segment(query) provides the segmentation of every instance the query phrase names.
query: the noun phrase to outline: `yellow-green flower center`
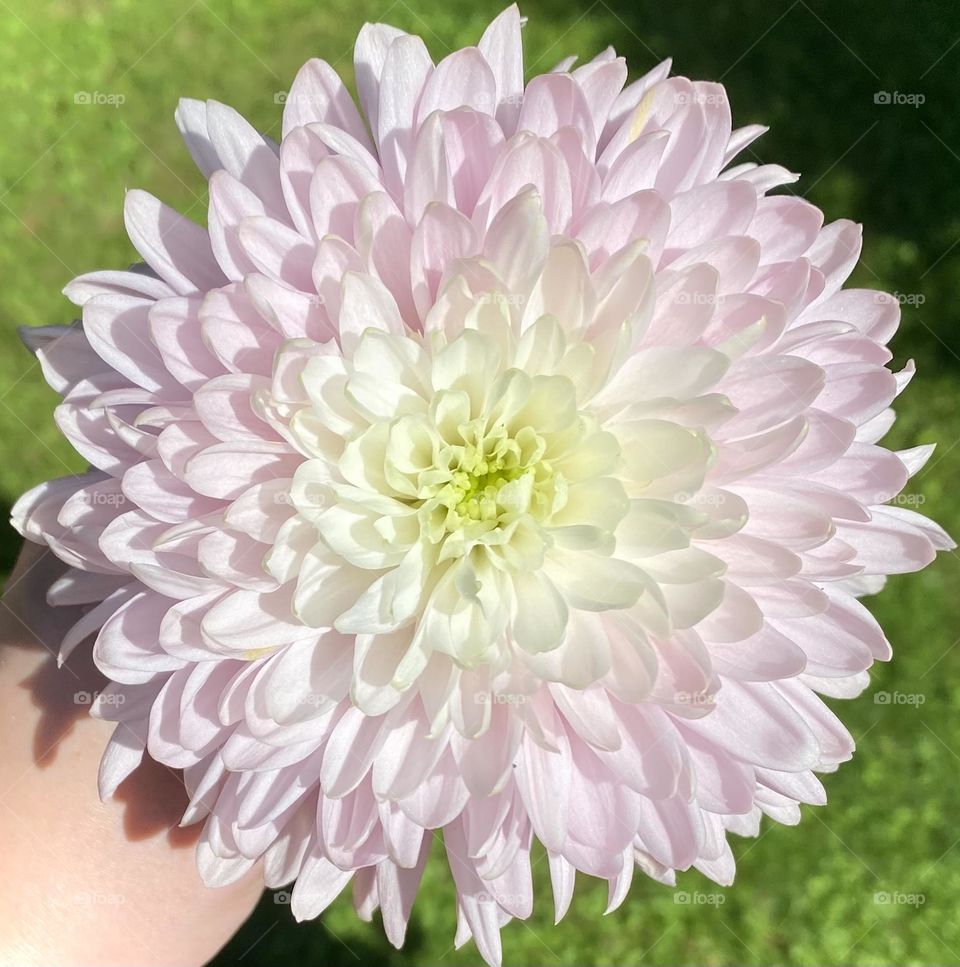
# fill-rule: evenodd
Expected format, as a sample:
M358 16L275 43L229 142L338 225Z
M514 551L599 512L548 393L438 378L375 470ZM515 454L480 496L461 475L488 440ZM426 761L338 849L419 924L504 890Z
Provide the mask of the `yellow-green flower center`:
M522 513L544 511L555 503L557 478L548 461L544 460L545 441L530 428L524 428L511 437L501 425L484 430L480 421L460 427L461 438L467 441L464 445L451 447L444 455L448 477L427 503L443 513L443 530L450 533L467 527L484 531Z
M508 469L500 468L488 469L486 462L481 462L477 473L456 472L445 496L447 504L461 517L477 521L495 520L499 515L498 494L503 486L525 474L532 472L532 468L516 468Z

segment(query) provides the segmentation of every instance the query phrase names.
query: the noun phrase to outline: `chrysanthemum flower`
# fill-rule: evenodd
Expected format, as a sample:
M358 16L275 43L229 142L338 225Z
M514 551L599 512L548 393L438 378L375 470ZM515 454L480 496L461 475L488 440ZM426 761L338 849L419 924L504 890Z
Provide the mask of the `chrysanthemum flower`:
M857 595L878 589L885 575L922 568L951 540L929 520L891 503L932 448L892 452L877 444L894 420L890 405L913 371L887 371L899 304L881 293L840 289L858 258L861 231L792 195L767 193L796 179L783 167L730 162L763 128L733 130L723 87L669 76L667 62L632 84L614 52L523 82L520 14L511 6L469 47L434 65L421 39L380 24L363 27L354 60L362 113L328 63L304 65L287 96L279 147L219 102L182 101L176 120L210 188L207 230L137 190L126 195L126 227L145 267L80 276L65 291L82 309L82 326L28 332L50 385L63 394L57 423L94 470L39 486L16 505L16 525L68 564L48 600L85 611L63 642L63 655L95 634L94 661L112 681L93 711L118 723L100 772L104 797L148 755L183 772L191 799L184 823L205 822L197 854L205 881L223 885L262 860L268 886L291 883L294 915L314 918L351 881L361 917L380 907L390 941L400 945L433 836L442 836L458 894L458 944L472 936L486 961L499 961L501 925L530 913L532 840L547 848L558 919L570 903L576 870L608 880L611 908L625 898L635 867L665 883L691 865L725 885L735 873L725 833L755 834L762 814L795 824L801 804L825 801L817 776L850 757L854 742L818 696L853 697L890 647Z

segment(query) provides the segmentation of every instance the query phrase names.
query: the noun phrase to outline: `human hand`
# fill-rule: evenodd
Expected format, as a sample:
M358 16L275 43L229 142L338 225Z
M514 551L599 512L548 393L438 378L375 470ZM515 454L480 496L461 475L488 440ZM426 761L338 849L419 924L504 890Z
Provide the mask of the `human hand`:
M115 724L89 717L89 700L105 683L91 661L89 648L78 647L60 670L55 659L64 630L79 616L79 610L48 607L44 591L64 567L49 551L28 544L21 554L0 607L0 853L4 875L0 880L0 965L60 967L79 965L196 965L208 961L248 916L264 887L259 869L227 888L207 889L196 871L193 848L201 827L178 828L187 799L179 774L147 758L107 803L100 802L97 792L98 763Z

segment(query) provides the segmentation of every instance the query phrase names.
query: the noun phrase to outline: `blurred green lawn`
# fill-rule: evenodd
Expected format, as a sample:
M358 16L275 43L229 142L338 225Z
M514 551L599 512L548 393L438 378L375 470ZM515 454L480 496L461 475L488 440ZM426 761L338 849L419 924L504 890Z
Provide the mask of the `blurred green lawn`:
M422 34L435 55L475 41L500 2L451 0L168 0L160 5L127 0L0 0L0 444L0 499L9 505L27 485L83 468L53 427L53 397L17 341L15 326L71 321L71 308L58 292L72 275L100 267L121 267L134 258L121 226L123 189L142 186L202 221L206 194L171 121L178 96L212 97L228 102L276 137L281 109L274 101L307 56L322 55L352 80L352 39L363 21L383 19ZM797 188L834 218L844 215L865 222L867 247L855 281L905 295L904 323L894 345L899 362L916 356L920 373L903 400L891 445L939 442L941 448L911 489L925 510L959 535L957 394L960 383L960 119L956 109L960 60L960 6L953 0L675 2L535 0L524 5L528 71L542 71L574 50L588 57L610 43L627 56L635 73L672 54L677 72L728 84L737 123L767 122L773 129L755 148L758 157L805 173ZM581 881L570 915L554 928L544 862L535 865L540 900L534 918L504 931L505 963L512 965L567 964L943 964L960 962L960 855L956 797L960 745L958 620L960 564L949 554L924 574L894 579L874 606L895 647L894 663L877 668L867 693L839 709L860 745L856 759L826 781L830 805L808 810L797 829L765 824L758 840L737 840L738 880L717 905L679 904L672 890L637 877L629 900L604 920L605 886ZM287 907L270 895L216 963L471 964L479 962L474 947L453 952L454 891L439 855L428 871L403 954L387 946L377 925L361 924L344 897L318 923L295 925ZM924 94L921 107L875 104L878 91ZM124 96L122 106L74 103L77 92ZM7 530L0 541L0 568L9 570L18 542ZM679 877L682 891L718 892L697 873ZM921 696L922 704L882 704L880 692Z

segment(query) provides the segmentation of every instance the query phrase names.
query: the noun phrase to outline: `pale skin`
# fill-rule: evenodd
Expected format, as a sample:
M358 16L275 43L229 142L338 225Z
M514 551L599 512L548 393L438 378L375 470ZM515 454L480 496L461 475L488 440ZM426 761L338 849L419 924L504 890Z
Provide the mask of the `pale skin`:
M89 646L80 646L64 668L57 670L55 656L63 619L43 599L52 576L62 571L50 554L28 544L20 556L0 608L0 859L0 965L63 967L78 965L200 965L208 961L229 939L249 914L264 888L259 868L230 888L206 889L197 875L193 848L201 828L177 826L187 800L179 774L148 760L122 784L113 800L102 804L97 793L97 766L114 724L93 719L75 695L95 692L104 681L90 661Z

